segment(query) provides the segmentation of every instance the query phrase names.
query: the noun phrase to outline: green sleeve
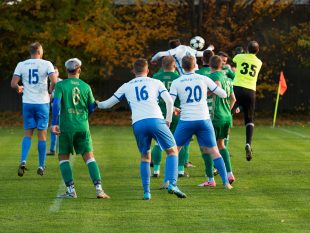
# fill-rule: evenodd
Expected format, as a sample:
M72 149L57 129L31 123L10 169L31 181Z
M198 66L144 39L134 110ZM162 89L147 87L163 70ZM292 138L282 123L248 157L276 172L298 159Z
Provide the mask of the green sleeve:
M54 94L53 98L61 99L62 98L61 83L56 83L54 90Z
M226 72L227 77L231 79L232 80L234 80L235 76L235 73L230 69L228 69L227 74Z
M92 92L91 88L89 88L88 97L88 104L93 104L95 101L95 99Z

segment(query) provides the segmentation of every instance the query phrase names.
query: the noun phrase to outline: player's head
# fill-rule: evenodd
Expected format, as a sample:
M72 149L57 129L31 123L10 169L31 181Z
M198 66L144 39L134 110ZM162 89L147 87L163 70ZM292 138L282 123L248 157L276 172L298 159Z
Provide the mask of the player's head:
M193 56L187 55L182 58L182 67L186 72L190 72L194 70L196 67L196 58Z
M147 75L149 71L148 68L148 64L147 60L143 58L140 58L136 60L133 65L133 71L136 76L145 76Z
M162 60L162 67L165 72L170 71L174 71L176 68L176 64L175 59L171 56L165 56Z
M43 56L43 49L42 45L38 42L33 42L35 43L30 44L29 48L29 52L32 58L33 57L38 58L42 58Z
M244 50L242 46L239 46L235 48L234 53L235 55L244 53Z
M59 72L57 66L54 66L55 73L57 77L59 76Z
M82 62L77 58L72 58L68 60L65 63L65 65L68 75L75 75L75 76L80 74L81 70L81 68Z
M250 41L248 44L247 49L250 54L257 54L259 50L259 46L258 42L254 41Z
M226 64L228 60L229 56L226 52L220 51L218 54L220 57L222 61L223 65L227 65Z
M205 50L203 53L203 55L202 60L204 64L208 64L210 59L214 54L215 53L211 50Z
M173 39L169 40L169 48L172 49L173 49L179 46L180 44L181 46L181 42L180 39Z
M221 57L217 55L215 55L211 57L209 63L209 64L211 68L211 69L216 70L220 70L222 68L223 64Z

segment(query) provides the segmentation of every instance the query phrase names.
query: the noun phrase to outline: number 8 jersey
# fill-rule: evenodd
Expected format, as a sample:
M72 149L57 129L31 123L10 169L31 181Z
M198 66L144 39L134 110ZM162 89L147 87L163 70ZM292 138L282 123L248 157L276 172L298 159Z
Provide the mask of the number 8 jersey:
M238 54L233 58L233 62L236 63L236 67L235 76L233 84L234 86L238 86L250 89L256 91L256 85L258 74L260 70L262 65L262 61L261 60L257 58L255 54Z
M46 60L40 59L29 59L18 63L17 67L15 68L14 75L19 76L23 83L24 88L23 95L23 103L38 104L45 104L50 102L48 91L48 76L55 72L54 68L51 62Z
M181 113L180 120L187 121L201 120L205 120L210 119L210 117L207 102L207 95L208 89L213 92L218 88L216 84L211 79L206 76L200 75L196 73L188 73L181 76L177 79L173 81L170 89L170 93L172 96L179 97L180 101Z
M116 97L120 102L124 98L126 98L131 109L132 113L132 124L140 120L151 118L158 118L163 119L163 115L160 108L158 104L158 100L161 94L167 90L162 82L158 80L147 77L137 77L128 82L124 84L114 93L114 97Z

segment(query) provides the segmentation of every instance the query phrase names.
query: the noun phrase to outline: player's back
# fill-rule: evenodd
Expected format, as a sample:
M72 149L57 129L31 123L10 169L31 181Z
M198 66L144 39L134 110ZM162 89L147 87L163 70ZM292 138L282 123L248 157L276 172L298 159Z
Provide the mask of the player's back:
M68 132L77 131L83 131L89 129L88 120L88 105L94 102L94 99L91 90L90 86L82 80L75 78L69 78L57 83L55 89L55 98L61 97L62 100L61 103L60 126L63 131L70 131Z
M180 119L188 121L197 120L205 120L210 118L206 99L207 95L208 87L211 91L216 88L216 84L209 78L195 73L190 73L181 76L176 80L172 83L170 91L171 95L178 96L180 100L181 104L181 115Z
M169 52L170 55L173 56L176 61L177 68L180 74L184 74L185 73L183 68L182 67L182 58L185 56L193 56L195 57L197 53L197 51L188 46L183 45L179 45L179 46L173 49L170 49Z
M126 83L121 86L114 94L116 98L121 99L125 97L127 100L132 112L132 124L140 120L151 118L158 118L163 119L163 116L158 104L158 99L161 93L167 90L163 84L158 80L147 77L137 77Z
M48 75L54 72L54 69L52 63L46 60L40 59L27 59L27 60L20 62L15 69L14 74L20 77L23 83L24 88L23 97L23 103L42 104L49 103L48 84Z

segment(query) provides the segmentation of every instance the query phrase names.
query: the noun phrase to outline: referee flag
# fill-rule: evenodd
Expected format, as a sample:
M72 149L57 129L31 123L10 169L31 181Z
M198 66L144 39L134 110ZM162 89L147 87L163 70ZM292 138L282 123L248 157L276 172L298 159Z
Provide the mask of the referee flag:
M286 91L287 89L287 85L283 74L283 72L282 70L280 74L279 87L279 91L280 95L283 95Z

